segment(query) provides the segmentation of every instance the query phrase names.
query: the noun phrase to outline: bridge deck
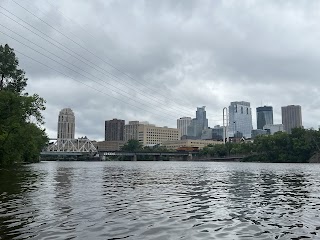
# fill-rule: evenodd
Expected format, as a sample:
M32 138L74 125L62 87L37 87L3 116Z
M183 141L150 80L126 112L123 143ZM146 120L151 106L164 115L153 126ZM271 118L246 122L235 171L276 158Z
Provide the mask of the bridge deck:
M84 152L51 152L47 151L49 152L41 152L40 155L45 156L43 155L52 156L78 156L87 155L90 153Z
M197 152L188 153L190 152L129 152L111 151L98 151L100 155L109 156L147 156L188 156L193 153L194 154Z

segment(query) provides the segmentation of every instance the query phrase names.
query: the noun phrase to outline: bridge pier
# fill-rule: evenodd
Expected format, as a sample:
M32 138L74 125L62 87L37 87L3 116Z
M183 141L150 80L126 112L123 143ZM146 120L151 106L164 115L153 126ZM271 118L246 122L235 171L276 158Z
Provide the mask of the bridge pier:
M192 161L193 159L193 155L191 154L187 155L183 155L182 158L183 161Z
M160 155L154 155L153 158L154 161L160 161Z
M137 161L137 155L135 153L132 157L132 161Z

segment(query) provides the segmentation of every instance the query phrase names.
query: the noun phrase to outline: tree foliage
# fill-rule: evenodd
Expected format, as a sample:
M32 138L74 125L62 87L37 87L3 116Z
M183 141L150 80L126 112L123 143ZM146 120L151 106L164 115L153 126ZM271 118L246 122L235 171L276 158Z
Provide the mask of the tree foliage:
M123 151L132 152L141 151L143 149L143 145L137 140L132 139L128 141L121 149Z
M44 123L41 111L45 110L45 101L36 94L30 96L26 93L22 93L26 85L27 79L23 70L18 69L18 61L12 48L7 45L3 46L0 45L0 131L0 165L4 165L11 164L15 162L34 162L38 160L39 153L48 140L44 130L40 126Z
M320 131L304 129L302 128L297 128L292 130L291 134L283 132L279 132L272 135L267 135L259 136L252 142L229 143L214 145L208 145L201 150L199 154L202 156L213 157L236 156L245 156L244 161L276 162L308 162L312 155L320 151Z
M20 93L24 90L27 84L27 80L28 80L25 76L25 72L22 70L18 68L19 62L15 55L14 50L11 48L6 44L5 46L0 45L0 90L8 90L13 92Z

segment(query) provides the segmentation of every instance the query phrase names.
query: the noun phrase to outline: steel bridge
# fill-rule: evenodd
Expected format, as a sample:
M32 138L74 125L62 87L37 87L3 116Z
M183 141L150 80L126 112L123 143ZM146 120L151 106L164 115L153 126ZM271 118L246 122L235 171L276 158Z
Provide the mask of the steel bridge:
M93 155L97 154L97 150L93 144L89 139L85 138L81 138L77 139L49 139L55 141L51 143L46 146L41 153L41 155L46 155L50 156L55 155L74 156L89 155Z

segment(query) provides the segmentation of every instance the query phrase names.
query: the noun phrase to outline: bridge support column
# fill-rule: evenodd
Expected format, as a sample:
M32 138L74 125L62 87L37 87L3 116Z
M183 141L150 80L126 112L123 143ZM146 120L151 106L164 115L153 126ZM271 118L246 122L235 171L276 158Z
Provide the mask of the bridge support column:
M184 161L188 161L188 156L184 155L182 157L183 162Z
M153 158L154 161L160 161L160 155L154 155Z
M132 161L137 161L137 155L135 153L132 157Z

